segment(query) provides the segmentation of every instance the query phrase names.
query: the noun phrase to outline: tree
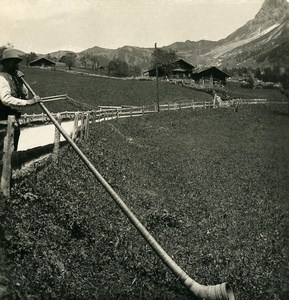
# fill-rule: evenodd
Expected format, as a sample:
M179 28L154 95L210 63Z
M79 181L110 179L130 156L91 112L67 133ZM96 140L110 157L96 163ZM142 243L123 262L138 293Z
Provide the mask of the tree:
M141 69L137 66L130 66L129 69L129 76L134 76L132 77L139 76L141 73Z
M254 78L261 79L262 74L260 68L257 68L254 75L256 77Z
M113 59L113 60L109 62L108 67L108 75L110 75L116 77L127 77L129 74L129 68L128 64L124 61L122 61L118 59Z
M81 64L85 67L83 68L87 68L87 64L90 60L90 54L88 53L84 53L80 56L80 60Z
M68 53L66 54L60 58L59 62L61 62L65 63L67 67L68 67L70 71L72 67L75 66L76 59L76 55L73 53Z
M247 80L248 83L247 88L253 88L254 86L254 80L250 75L249 78Z
M33 60L37 59L38 55L37 57L36 53L32 52L29 53L24 55L24 58L23 58L26 65L27 66L29 66L30 62L35 61Z
M154 50L152 54L152 65L155 66L156 58L158 59L158 64L161 65L161 64L164 65L168 64L177 59L176 51L171 49L165 50L167 49L160 48L158 48Z
M90 57L90 61L92 62L92 69L93 69L97 70L99 67L99 59L97 55L93 55L93 53Z
M164 66L165 70L165 74L168 75L170 72L170 67L168 66L169 64L177 59L177 55L175 50L169 49L167 50L162 48L158 48L154 50L152 54L151 67L152 69L156 68L156 61L158 64L158 66Z
M262 76L262 80L266 82L268 82L272 80L272 69L270 67L266 67L264 70L264 74Z

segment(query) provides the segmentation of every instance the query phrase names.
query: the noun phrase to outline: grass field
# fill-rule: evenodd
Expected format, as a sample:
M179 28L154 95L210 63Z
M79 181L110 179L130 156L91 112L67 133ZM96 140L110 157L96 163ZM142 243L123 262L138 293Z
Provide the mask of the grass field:
M82 102L95 106L102 105L154 105L156 102L156 83L152 81L126 80L84 76L86 75L70 74L66 72L33 68L23 68L26 78L36 93L43 97L59 94L67 94L71 97ZM181 87L181 86L169 84L165 82L160 82L159 87L160 103L189 101L188 99L199 101L208 101L212 100L212 96L207 93ZM227 86L228 90L228 95L232 98L264 98L273 101L288 101L285 95L281 94L279 90L272 90L268 89L258 90L241 88L240 83L228 82ZM66 101L55 102L47 103L48 109L53 112L82 110ZM42 111L38 106L28 107L23 109L23 113L42 113Z
M121 119L92 126L89 142L81 147L94 164L180 266L184 268L192 278L203 284L214 284L226 281L232 284L238 300L289 299L288 242L288 203L289 125L287 112L271 107L242 108L236 113L232 110L190 110L152 115L139 118ZM60 164L56 166L50 165L28 175L14 183L12 199L8 202L6 224L8 242L7 246L15 292L23 299L191 299L187 292L159 261L100 186L85 169L71 149L65 149L61 155Z
M25 77L35 91L42 97L60 94L66 94L75 99L94 106L103 105L152 105L156 103L156 83L149 81L127 80L114 79L106 78L90 77L82 75L71 74L64 72L34 68L23 68L23 72L25 73ZM193 99L196 101L208 101L213 98L205 93L183 88L179 86L160 82L159 88L160 102L178 102L187 99ZM52 112L63 111L76 110L76 107L63 101L60 103L52 103L46 105ZM42 112L38 106L30 107L24 110L28 112Z
M240 87L241 83L237 82L228 82L226 88L227 86L229 96L233 98L254 99L266 99L270 101L288 101L288 98L278 90L276 89L252 89L244 88Z

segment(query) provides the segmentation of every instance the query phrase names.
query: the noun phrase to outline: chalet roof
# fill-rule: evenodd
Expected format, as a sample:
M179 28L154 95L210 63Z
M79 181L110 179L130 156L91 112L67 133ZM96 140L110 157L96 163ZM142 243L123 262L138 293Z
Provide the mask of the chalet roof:
M172 65L173 64L181 61L190 66L193 68L196 68L194 66L183 59L178 59L166 65Z
M192 73L195 74L200 74L204 72L213 69L211 70L216 70L224 74L229 77L230 77L232 76L227 73L214 66L208 66L210 67L205 67L198 69L194 72Z
M39 61L44 60L53 64L54 64L56 63L44 57L40 57L42 58L38 58L31 62L29 63L31 64Z

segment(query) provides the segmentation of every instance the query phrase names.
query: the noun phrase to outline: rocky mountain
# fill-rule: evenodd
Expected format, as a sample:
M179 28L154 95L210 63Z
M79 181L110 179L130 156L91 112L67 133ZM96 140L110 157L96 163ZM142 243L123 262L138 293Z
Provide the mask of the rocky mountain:
M203 40L196 42L188 41L175 43L166 47L175 49L181 57L196 63L197 64L210 65L223 65L229 67L233 67L237 65L248 66L272 65L281 63L289 66L288 55L287 53L289 36L289 2L286 0L265 0L260 10L256 15L254 19L249 21L243 26L225 38L216 42ZM280 54L278 58L273 55L276 53Z
M286 43L289 39L289 3L285 0L265 0L260 10L257 14L254 19L249 21L243 26L224 39L219 41L217 47L206 53L202 54L202 58L207 61L219 64L233 65L240 64L245 65L264 64L271 65L275 63L272 54L276 52L275 48L279 49L279 53L283 56L278 59L289 65L289 61L282 57L286 54Z
M149 65L151 60L151 57L153 50L148 48L143 48L131 46L126 46L116 49L109 49L97 47L90 48L78 54L81 55L87 53L93 54L98 56L102 56L103 60L105 58L109 61L113 59L119 59L125 61L130 65L133 66L137 66L141 68L142 70L146 69Z
M73 53L73 51L67 50L61 50L57 51L49 53L49 57L50 56L58 60L63 56L67 54L68 53ZM37 53L38 57L43 57L48 55L46 54L38 54Z
M249 21L243 26L222 40L216 41L201 40L196 42L194 41L176 42L162 48L175 50L180 58L183 58L195 65L199 64L204 65L222 65L227 67L244 66L272 66L276 64L280 64L289 67L288 51L289 37L289 2L286 0L265 0L260 10L256 15L254 19ZM153 48L143 48L130 46L126 46L116 49L111 49L101 48L96 46L76 54L79 58L83 53L90 53L102 57L103 61L109 61L114 58L118 58L125 61L130 65L134 65L139 67L143 70L147 69L150 65ZM58 51L49 55L59 57L69 51Z

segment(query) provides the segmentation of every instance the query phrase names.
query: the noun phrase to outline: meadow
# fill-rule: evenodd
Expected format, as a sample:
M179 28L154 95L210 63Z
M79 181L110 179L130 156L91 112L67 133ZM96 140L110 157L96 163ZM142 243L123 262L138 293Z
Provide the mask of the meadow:
M288 101L288 98L277 89L253 89L245 88L241 87L241 83L239 82L228 82L226 86L227 88L229 97L232 98L254 99L266 99L270 101Z
M35 68L22 67L25 77L36 93L43 97L60 94L65 94L79 101L96 107L99 105L133 105L137 106L148 105L156 105L156 82L152 81L127 80L97 77L90 77L85 75L68 73L63 70L50 70ZM159 98L160 103L176 103L189 101L193 100L199 102L212 100L212 96L207 93L167 83L168 82L159 82ZM227 82L227 96L231 99L235 98L252 99L267 99L270 101L288 101L288 98L278 90L272 89L252 89L242 88L240 82ZM77 106L66 101L46 103L49 110L53 112L82 110L82 106ZM39 106L28 107L23 109L23 113L43 113ZM78 72L82 70L76 69Z
M148 105L154 105L156 102L156 83L151 81L126 80L95 77L91 77L83 75L66 73L61 71L47 70L36 68L22 68L28 82L36 93L43 97L60 94L67 94L74 99L97 107L99 105L133 105L137 106ZM177 85L172 85L164 82L160 82L159 87L160 102L163 103L184 101L188 99L199 101L209 101L213 98L209 94L188 89L185 89ZM74 111L78 108L64 101L57 103L47 103L47 108L54 112L63 111ZM29 108L25 108L23 112L34 113L41 113L41 110L37 105Z
M89 141L80 147L164 248L191 277L203 284L215 284L226 281L232 285L237 299L247 300L280 299L284 300L289 298L288 247L289 243L288 168L289 127L287 110L273 106L241 107L237 113L230 109L206 110L186 110L150 115L138 118L121 119L92 125ZM163 265L125 218L104 190L87 171L73 151L68 147L62 150L59 165L50 164L34 170L14 182L12 196L8 203L5 225L7 229L7 249L10 266L10 276L13 280L12 293L23 299L192 299L188 293Z

